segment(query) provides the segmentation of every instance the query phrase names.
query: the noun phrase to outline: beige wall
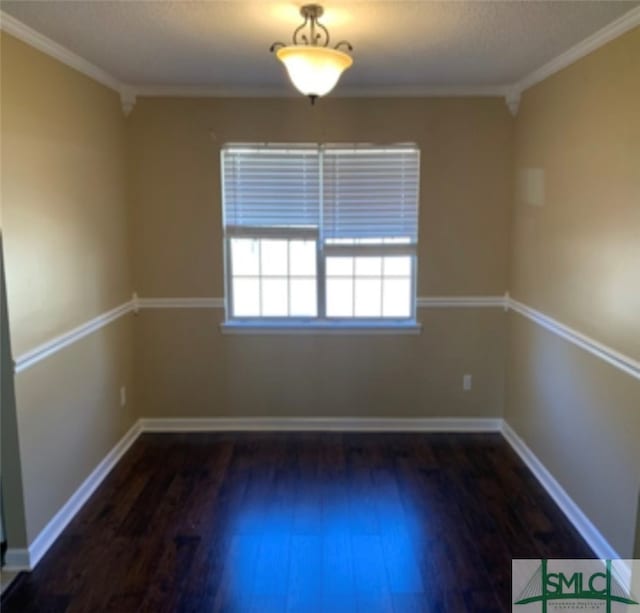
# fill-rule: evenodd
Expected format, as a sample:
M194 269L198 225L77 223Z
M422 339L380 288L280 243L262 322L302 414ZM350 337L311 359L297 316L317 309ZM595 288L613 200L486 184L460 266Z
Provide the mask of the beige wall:
M120 108L119 95L2 32L1 38L2 122L2 218L11 341L14 357L132 298L126 190L125 122ZM29 543L134 421L132 405L120 409L119 385L132 386L132 333L129 319L113 324L15 376L18 432L22 469Z
M524 93L516 122L514 159L517 177L533 167L544 171L544 205L527 205L527 191L518 193L513 216L510 291L518 299L640 361L640 178L640 27L630 32Z
M140 99L129 121L129 156L135 239L135 287L142 297L223 296L223 279L219 150L225 142L417 142L422 154L418 295L492 295L505 293L507 274L507 228L510 191L512 119L501 99L325 99L312 108L305 99ZM206 415L389 416L499 416L502 412L504 314L498 310L419 311L418 318L424 325L422 336L361 336L357 337L295 336L222 336L217 326L224 313L172 310L141 313L136 328L137 404L145 415L178 416ZM465 373L474 374L474 390L463 395L462 378Z
M312 335L221 335L218 326L223 317L222 311L196 310L165 310L145 311L136 322L136 350L137 404L148 417L216 416L316 417L323 416L348 417L475 417L500 416L502 411L505 314L499 309L462 309L458 310L426 310L419 314L425 328L421 335L342 336ZM462 392L463 373L474 373L473 391Z
M114 307L131 298L129 238L127 231L125 124L118 94L4 33L2 37L2 220L5 236L9 312L14 355L18 355Z
M139 100L129 120L131 188L134 212L135 254L135 286L141 296L223 296L219 147L227 142L417 142L421 150L421 173L419 295L447 295L502 294L506 290L508 214L511 193L510 188L512 119L502 99L323 99L313 108L305 98L277 99L144 99Z
M515 313L510 313L508 335L509 341L507 369L506 419L620 555L632 559L640 477L640 381Z
M640 351L640 28L635 29L524 93L515 129L515 169L519 184L513 208L510 291L515 298L638 360ZM640 382L512 313L510 320L507 378L506 418L622 556L632 557L640 480ZM544 174L544 200L536 186L541 170ZM540 169L529 175L529 187L523 189L522 179L529 169Z
M45 525L135 422L130 405L124 408L120 406L119 389L122 384L132 391L132 338L133 316L130 314L97 331L20 373L16 378L16 392L18 411L18 426L22 459L28 539L31 543Z

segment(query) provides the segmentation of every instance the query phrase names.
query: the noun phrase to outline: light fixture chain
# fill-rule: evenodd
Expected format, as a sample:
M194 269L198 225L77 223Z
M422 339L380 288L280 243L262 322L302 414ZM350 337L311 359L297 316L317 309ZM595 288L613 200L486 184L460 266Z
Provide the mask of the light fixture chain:
M353 47L349 42L345 40L340 40L334 47L335 49L339 49L342 45L343 46L349 51L353 51Z
M309 21L309 15L305 15L304 22L297 28L295 30L292 39L295 46L299 44L298 40L298 36L301 31L306 27ZM306 43L304 44L309 44L306 35L302 34L301 39ZM313 17L311 17L312 23L312 32L313 30Z
M330 36L327 28L317 20L314 20L316 25L322 30L325 36L325 40L323 46L326 47L329 45L330 40ZM319 33L315 35L316 41L314 44L318 44L322 37L323 36Z
M293 45L305 44L303 45L328 47L331 39L328 29L319 20L323 13L323 8L319 5L312 4L303 6L300 11L304 19L303 23L294 30L292 38ZM341 40L333 47L336 49L343 47L349 51L354 51L352 46L347 40ZM280 42L274 42L270 48L271 52L286 45ZM309 26L309 36L302 31Z
M306 45L327 47L330 42L330 35L328 30L319 20L323 13L322 7L318 5L306 5L301 8L301 14L304 18L304 22L294 30L292 38L294 46L302 43ZM301 32L309 26L309 35Z

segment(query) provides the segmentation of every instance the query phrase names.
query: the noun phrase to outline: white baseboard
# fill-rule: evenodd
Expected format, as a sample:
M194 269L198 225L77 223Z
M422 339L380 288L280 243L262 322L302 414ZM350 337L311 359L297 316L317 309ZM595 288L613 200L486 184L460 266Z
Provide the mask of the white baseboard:
M602 559L620 559L618 554L570 496L523 440L516 433L506 421L502 419L502 435L534 475L545 490L558 506L598 557ZM622 585L627 585L631 575L631 567L628 566L628 576L621 576L622 580L627 581Z
M130 429L91 473L39 534L30 546L28 552L28 570L32 570L72 519L139 436L141 430L139 420Z
M168 418L138 420L87 478L39 534L27 550L7 550L6 570L33 570L60 534L112 469L140 435L145 432L167 432L270 431L351 431L374 432L500 432L501 418L400 418L394 419L378 418Z
M142 432L207 432L230 431L315 431L394 432L499 432L501 427L501 418L342 418L338 417L316 418L244 418L164 418L156 419L144 418L140 420Z
M598 530L515 431L501 418L337 418L145 418L138 420L94 470L36 538L28 549L9 549L5 556L5 569L10 570L32 570L67 525L141 433L253 431L414 432L444 432L459 433L482 432L500 432L600 559L616 559L620 557ZM622 581L629 581L631 570L629 565L628 576L621 576Z
M27 549L8 548L5 553L4 558L4 564L2 567L2 571L17 572L31 570L30 561L29 550Z

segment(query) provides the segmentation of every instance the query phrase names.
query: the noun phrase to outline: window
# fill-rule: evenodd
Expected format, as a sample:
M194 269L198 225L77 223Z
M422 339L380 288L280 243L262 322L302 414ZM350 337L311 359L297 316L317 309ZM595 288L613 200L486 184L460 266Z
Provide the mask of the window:
M415 289L418 218L419 152L415 146L376 147L372 146L260 145L227 145L222 150L223 212L226 269L227 321L241 323L275 323L338 324L346 322L407 324L415 321Z

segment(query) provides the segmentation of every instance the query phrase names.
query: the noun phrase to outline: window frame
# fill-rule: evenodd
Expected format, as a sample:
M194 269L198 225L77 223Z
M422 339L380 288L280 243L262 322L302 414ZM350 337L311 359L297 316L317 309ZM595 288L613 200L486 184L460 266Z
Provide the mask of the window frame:
M317 320L319 313L319 261L318 254L319 232L313 229L270 227L260 228L238 227L231 226L232 234L224 236L225 272L225 314L226 322L235 322L255 325L259 322L271 323L294 322L300 324ZM315 273L316 291L316 316L236 316L233 312L233 285L231 243L232 238L244 238L252 240L274 239L279 240L314 240L316 244L316 269ZM258 275L262 280L262 274Z
M330 244L324 236L322 219L323 203L322 169L324 145L313 144L318 149L320 169L319 201L320 217L317 228L272 226L243 226L225 225L224 152L227 148L267 147L271 145L247 143L227 143L221 150L221 189L225 306L225 320L222 325L223 331L230 332L308 331L369 332L401 331L405 333L420 333L421 327L417 320L418 237L414 243L382 243ZM257 240L269 239L292 240L314 240L316 245L316 316L238 316L234 315L233 272L231 241L235 238L243 238ZM326 311L327 276L326 271L326 259L333 256L355 257L383 257L396 255L409 257L411 270L410 279L410 312L408 317L359 317L355 315L347 317L327 316ZM367 150L378 146L364 144L343 145L339 147ZM283 150L310 146L301 142L300 144L282 144ZM416 144L398 144L397 149L414 148L419 155L420 151ZM418 176L418 217L420 179ZM385 145L383 149L393 149L394 146ZM381 289L381 298L384 294L384 285ZM382 271L379 279L384 280L384 275Z

